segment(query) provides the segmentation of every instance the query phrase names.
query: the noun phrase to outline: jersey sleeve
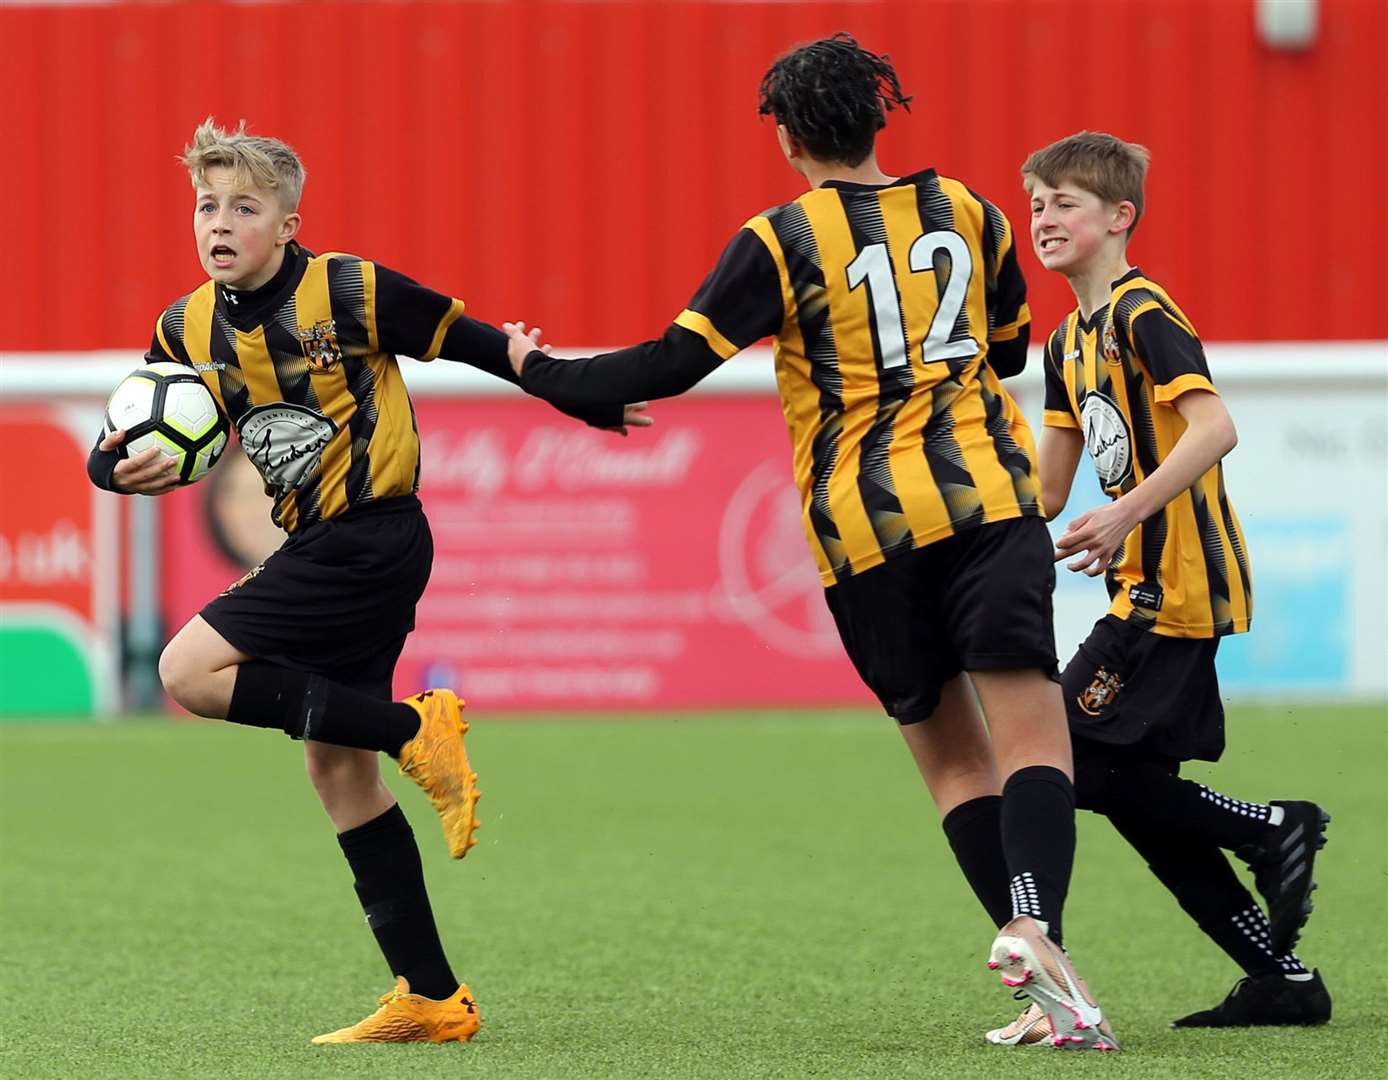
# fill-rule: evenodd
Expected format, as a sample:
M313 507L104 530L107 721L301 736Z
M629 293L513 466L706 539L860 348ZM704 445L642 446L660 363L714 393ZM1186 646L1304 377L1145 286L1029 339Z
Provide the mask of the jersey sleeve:
M989 201L980 197L984 212L984 253L988 260L986 271L986 297L989 325L988 342L1000 343L1015 340L1031 320L1027 299L1026 283L1018 261L1012 228L1006 216Z
M675 396L691 388L733 355L765 336L778 332L785 316L779 273L767 246L751 228L744 228L729 242L716 265L685 308L660 338L600 356L569 360L547 356L538 351L528 354L520 381L526 391L546 399L582 403L643 401Z
M192 362L187 353L183 337L183 316L189 297L185 296L164 310L156 321L150 347L144 358L146 363L163 362L173 362L191 366Z
M725 360L764 337L778 332L785 317L779 274L773 257L760 237L750 228L744 227L729 242L711 273L707 276L685 309L675 318L674 323L702 337L717 356Z
M1044 403L1043 426L1057 428L1080 429L1080 424L1074 412L1064 379L1058 330L1049 337L1043 351L1044 387Z
M1200 390L1215 393L1202 345L1192 326L1177 312L1170 311L1154 294L1133 297L1134 302L1119 305L1117 313L1120 329L1134 352L1152 377L1156 402L1168 404L1187 391Z
M379 347L381 351L413 357L422 361L430 361L439 356L450 328L463 316L464 306L462 301L434 291L404 275L379 264L374 264L374 305Z

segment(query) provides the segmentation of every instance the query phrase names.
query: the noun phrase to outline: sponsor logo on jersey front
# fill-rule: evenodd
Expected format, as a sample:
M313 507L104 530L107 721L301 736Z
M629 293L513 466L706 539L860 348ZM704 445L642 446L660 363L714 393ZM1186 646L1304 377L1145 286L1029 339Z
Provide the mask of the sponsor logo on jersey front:
M1081 407L1081 415L1087 447L1094 461L1101 484L1105 489L1118 488L1132 473L1132 441L1127 422L1117 404L1109 396L1097 391L1090 391L1085 395Z
M281 493L295 490L316 472L324 449L340 429L331 419L313 410L288 403L280 402L249 409L237 422L238 433L244 450L270 487Z

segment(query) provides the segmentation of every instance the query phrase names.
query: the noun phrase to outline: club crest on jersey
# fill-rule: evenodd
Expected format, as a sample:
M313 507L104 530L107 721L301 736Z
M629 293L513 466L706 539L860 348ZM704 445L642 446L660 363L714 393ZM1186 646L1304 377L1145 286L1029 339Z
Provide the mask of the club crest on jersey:
M330 319L317 321L312 326L298 330L295 335L300 339L309 369L315 372L327 372L342 361L342 352L337 338L335 320Z
M1112 321L1108 320L1105 324L1102 337L1102 353L1107 364L1114 365L1120 365L1124 362L1115 327Z
M1091 716L1098 716L1102 711L1113 703L1122 687L1122 679L1101 666L1095 673L1093 680L1079 695L1076 700L1080 710Z

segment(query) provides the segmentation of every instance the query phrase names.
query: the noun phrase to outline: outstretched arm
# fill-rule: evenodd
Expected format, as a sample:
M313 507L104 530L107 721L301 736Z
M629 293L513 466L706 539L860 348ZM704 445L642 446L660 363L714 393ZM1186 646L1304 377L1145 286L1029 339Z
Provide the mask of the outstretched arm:
M778 332L786 315L780 273L767 244L750 224L735 235L689 304L658 339L599 356L575 360L557 359L536 348L537 338L527 334L524 323L508 324L510 362L524 389L539 396L588 403L646 400L675 396L691 388L742 349L768 335Z
M558 399L593 405L638 399L649 400L679 395L717 369L723 358L712 351L703 338L679 325L671 325L662 338L599 356L574 360L556 359L537 347L539 329L527 332L524 322L502 324L509 337L510 362L526 392L548 399Z
M438 357L451 361L465 363L516 385L521 382L508 363L506 336L495 327L465 315L461 302L436 292L391 269L376 264L376 302L378 337L381 349L428 361ZM624 402L585 405L555 396L546 398L557 410L598 428L625 432L625 425L649 423L649 418L634 419L642 409L624 409Z

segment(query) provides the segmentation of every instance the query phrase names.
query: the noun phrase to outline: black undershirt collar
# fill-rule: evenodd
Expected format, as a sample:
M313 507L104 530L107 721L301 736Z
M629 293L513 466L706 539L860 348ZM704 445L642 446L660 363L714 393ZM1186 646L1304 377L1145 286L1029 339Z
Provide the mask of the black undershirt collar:
M237 329L249 331L264 321L264 316L278 307L288 289L297 284L309 254L296 243L292 242L286 246L282 263L272 279L257 288L248 290L233 289L221 284L215 286L217 307Z

